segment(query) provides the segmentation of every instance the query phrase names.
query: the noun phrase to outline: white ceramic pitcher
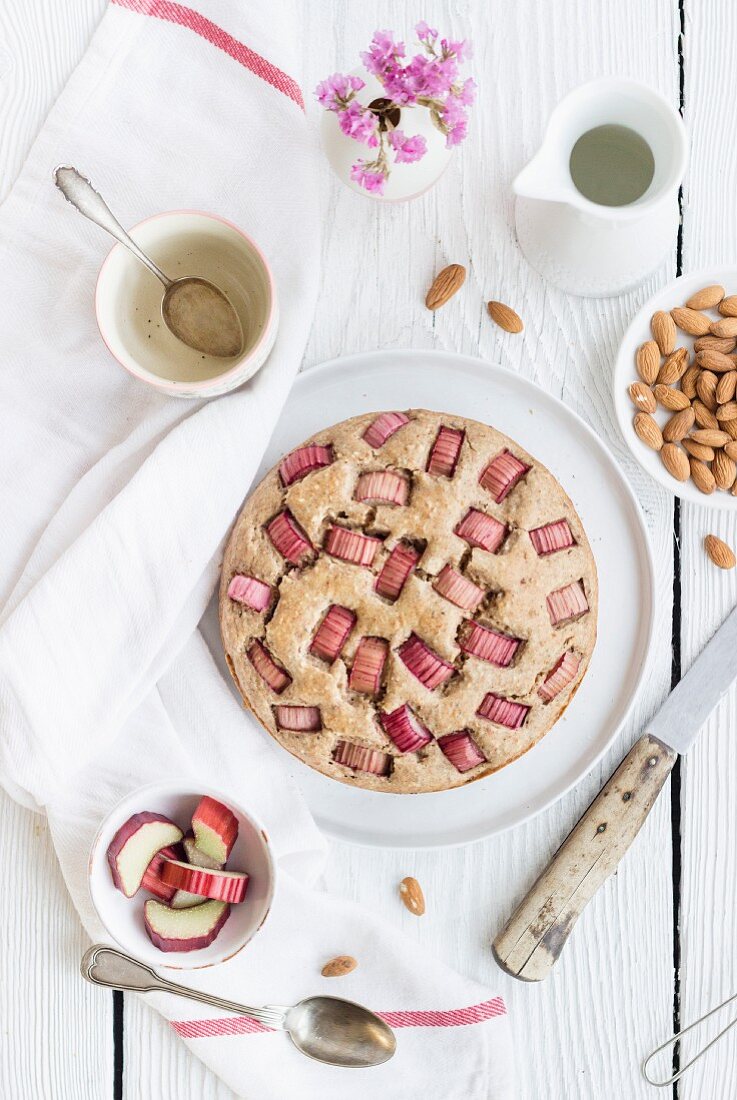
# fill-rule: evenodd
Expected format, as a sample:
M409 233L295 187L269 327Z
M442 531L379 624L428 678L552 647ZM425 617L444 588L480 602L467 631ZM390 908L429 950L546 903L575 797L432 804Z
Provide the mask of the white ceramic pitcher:
M582 85L565 97L552 113L541 148L515 179L517 240L530 263L551 283L571 293L583 296L601 297L622 292L643 280L675 246L679 218L678 191L687 163L687 135L680 115L659 93L634 81L606 78ZM585 197L575 186L570 169L571 152L578 139L590 130L608 124L621 125L637 132L649 145L654 161L654 172L650 185L636 201L620 206L603 206Z

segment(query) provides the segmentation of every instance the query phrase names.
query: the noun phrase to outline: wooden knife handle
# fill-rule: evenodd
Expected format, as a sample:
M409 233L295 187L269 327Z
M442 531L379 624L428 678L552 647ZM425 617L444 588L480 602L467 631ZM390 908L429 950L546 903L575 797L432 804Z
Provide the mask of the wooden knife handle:
M636 743L563 843L493 943L494 956L501 967L512 976L527 981L539 981L546 977L555 963L579 915L597 890L616 868L642 826L675 763L678 754L653 736L644 735Z

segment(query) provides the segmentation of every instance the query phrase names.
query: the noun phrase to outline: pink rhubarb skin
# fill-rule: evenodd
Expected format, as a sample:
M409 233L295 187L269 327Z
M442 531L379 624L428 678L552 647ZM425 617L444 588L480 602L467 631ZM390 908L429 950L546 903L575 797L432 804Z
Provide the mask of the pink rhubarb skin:
M140 887L144 876L154 856L165 847L176 844L182 840L182 830L168 818L158 813L145 811L132 815L118 830L107 848L107 858L115 887L127 897L132 897Z
M409 417L400 412L387 412L379 414L364 432L362 437L367 444L374 449L378 449L399 429L409 422Z
M320 707L311 706L282 705L273 707L277 727L282 730L298 732L318 732L322 727Z
M434 583L435 590L443 597L458 607L471 612L475 611L486 595L485 590L472 582L459 571L447 564L437 576Z
M152 943L162 952L188 952L202 949L210 945L216 938L229 917L230 905L219 901L208 901L194 907L175 909L153 899L149 899L144 906L144 923L146 931Z
M356 622L356 616L354 612L340 605L331 605L322 622L318 628L309 647L309 652L315 656L330 663L338 658Z
M246 894L249 876L244 872L206 869L180 861L165 860L161 870L162 881L176 890L183 890L196 895L233 904L241 903Z
M404 753L417 751L432 740L432 736L429 731L419 720L407 704L403 704L391 712L379 712L379 720L384 731L394 744L400 753Z
M551 624L555 626L579 618L590 609L581 583L577 581L552 592L547 597L547 603Z
M265 610L270 604L272 593L272 587L268 584L253 577L237 574L232 578L227 591L229 598L258 612Z
M506 667L511 663L520 644L520 640L467 619L464 625L464 633L459 642L461 650L466 653L499 667Z
M399 541L394 547L383 565L375 583L375 589L378 594L393 601L399 597L408 577L416 567L421 555L415 548Z
M328 531L325 544L325 548L328 554L341 560L361 566L368 567L372 565L376 553L381 544L381 539L371 536L336 525L332 525Z
M463 773L485 762L486 758L473 740L470 734L466 731L458 731L438 738L438 744L444 754L457 771Z
M398 655L411 674L417 678L428 690L432 691L451 677L456 670L454 666L443 659L436 653L420 638L413 632L409 637L398 649Z
M407 477L394 471L386 470L363 473L359 476L353 498L360 502L382 503L389 505L406 505L409 497L409 483Z
M496 503L501 503L518 482L531 468L523 463L507 450L503 450L489 463L480 476L479 481L483 488L489 491Z
M426 468L428 473L435 476L444 476L450 478L454 475L458 459L465 435L464 431L442 425L439 429L431 449Z
M477 712L478 716L496 724L501 725L511 730L519 729L523 724L531 707L490 693L485 696Z
M375 694L380 690L382 676L388 653L388 643L385 639L373 637L363 637L357 646L349 678L349 686L351 690L362 693Z
M276 694L281 694L291 683L291 677L275 662L266 648L259 640L254 640L247 651L247 657L257 673Z
M183 843L184 850L187 861L191 864L213 870L219 870L223 868L224 864L214 859L199 849L193 836L185 836ZM178 858L176 855L171 858Z
M209 796L203 796L198 804L192 817L192 826L197 847L203 852L219 863L225 864L236 841L239 829L237 817L227 806Z
M168 886L162 881L160 872L164 861L168 859L173 860L180 858L180 853L175 846L168 846L155 854L145 871L141 883L141 889L146 890L161 900L170 902L175 892L174 888Z
M549 702L562 692L575 678L580 666L580 658L571 650L562 655L556 664L547 675L543 683L538 690L538 694L545 703Z
M318 469L329 466L333 461L332 447L312 443L302 447L288 455L279 465L279 473L283 486L287 487Z
M314 549L302 528L289 511L285 510L273 518L266 526L265 530L274 547L280 555L292 564L299 566L314 556Z
M333 756L334 761L354 771L360 771L381 776L388 776L391 770L391 756L378 750L364 747L349 742L339 741L334 751Z
M479 548L494 554L499 549L507 534L507 526L488 514L472 508L454 530L457 536L465 540L470 546Z
M538 556L546 556L571 547L576 544L567 520L562 519L529 531L531 541Z

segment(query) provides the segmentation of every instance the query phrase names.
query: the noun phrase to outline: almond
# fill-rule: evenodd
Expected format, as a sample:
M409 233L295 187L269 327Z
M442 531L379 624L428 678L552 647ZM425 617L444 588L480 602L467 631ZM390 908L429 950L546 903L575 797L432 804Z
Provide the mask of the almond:
M657 402L654 393L645 383L638 381L630 384L628 391L631 400L633 404L638 410L650 413L654 412L657 406ZM688 403L687 399L684 400Z
M715 430L719 430L719 425L715 415L699 400L695 399L692 403L696 422L700 428L706 428Z
M715 452L712 448L696 442L690 437L682 440L682 445L688 453L690 455L704 462L711 462L715 456ZM731 445L727 443L725 450Z
M731 439L729 443L725 444L724 449L725 453L732 459L737 460L737 441Z
M717 420L721 422L726 421L732 421L737 419L737 402L731 401L723 405L717 407L716 412Z
M687 481L690 475L690 469L688 455L676 443L666 442L659 453L664 465L670 474L678 480L682 482Z
M719 376L710 371L702 370L696 383L696 387L699 398L708 409L713 412L717 408L716 392Z
M646 384L651 385L656 381L661 363L661 358L660 351L656 342L651 340L642 344L639 348L636 355L636 365L639 376Z
M718 450L715 455L711 468L717 488L726 490L731 488L737 476L737 465L733 459L726 454L724 450Z
M737 337L737 316L728 316L716 322L711 323L710 328L711 334L720 337Z
M644 413L637 413L634 418L633 423L636 433L643 443L655 451L659 451L663 444L663 437L660 427L650 414Z
M737 295L732 295L723 299L718 305L718 310L721 315L728 317L733 317L737 316Z
M737 346L737 339L733 338L722 338L710 335L695 339L694 346L694 351L697 352L704 350L714 350L719 351L725 354L734 351Z
M724 297L725 293L724 287L718 284L714 284L705 287L691 295L686 304L689 308L697 310L717 307Z
M700 429L693 432L691 438L698 442L710 447L717 449L723 447L726 443L730 442L731 437L725 431L709 429Z
M715 565L722 569L728 570L734 568L737 560L733 551L723 540L712 534L708 534L704 540L704 547L708 556Z
M425 901L423 893L419 883L414 877L405 877L401 882L399 886L399 891L400 897L406 908L412 913L417 916L422 916L425 912Z
M692 399L696 396L696 383L701 370L698 366L692 365L687 368L681 379L681 391L687 398Z
M721 352L709 349L700 351L696 353L696 364L703 369L709 370L718 373L723 373L735 370L735 361L729 356Z
M733 441L737 440L737 421L724 421L720 426L721 429L730 436L730 440Z
M345 955L335 957L323 966L321 973L323 977L330 978L343 976L349 973L355 969L357 965L356 959L350 956Z
M426 306L430 311L435 311L445 304L462 286L466 277L466 270L464 266L457 264L450 264L440 271L435 278L427 294L425 301Z
M669 313L662 311L658 311L651 317L651 329L653 337L659 348L662 355L667 356L674 350L676 341L676 325Z
M688 366L688 351L684 348L679 348L667 356L658 373L657 381L662 384L670 385L679 380L685 372Z
M690 407L673 414L666 423L662 430L663 439L668 442L677 442L684 438L690 431L693 426L695 418L694 408Z
M500 327L507 332L515 334L522 332L524 327L522 320L516 312L510 307L501 302L491 300L487 304L487 311L491 319Z
M678 307L671 310L670 314L677 327L688 334L694 336L704 336L710 332L711 320L706 314L702 313L695 309L686 307Z
M737 387L737 371L732 371L721 375L715 393L716 400L720 405L732 400L735 394Z
M690 467L691 478L699 491L707 495L712 493L716 487L714 478L708 466L692 457L689 461Z
M690 403L688 396L682 391L666 385L660 384L656 384L651 392L649 387L644 387L647 391L652 393L657 402L664 408L671 411L679 411L688 407ZM630 395L634 403L638 404L632 394L632 391L635 386L644 386L644 383L633 383L630 387ZM651 412L655 410L637 404L645 411Z

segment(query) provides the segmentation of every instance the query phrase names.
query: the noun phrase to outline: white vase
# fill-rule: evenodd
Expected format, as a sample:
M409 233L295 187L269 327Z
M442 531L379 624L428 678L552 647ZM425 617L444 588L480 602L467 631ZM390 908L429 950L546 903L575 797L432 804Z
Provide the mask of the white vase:
M389 150L390 173L382 195L368 192L350 178L351 167L359 158L369 161L375 157L376 150L345 135L340 128L337 115L334 111L324 111L321 126L322 141L329 163L340 180L354 191L381 202L399 202L417 197L432 187L448 165L453 151L447 148L445 137L432 122L429 110L424 107L402 108L400 119L396 127L408 137L420 135L426 139L427 151L421 160L407 164L397 164ZM380 82L362 67L350 73L365 81L365 87L358 92L356 97L362 105L367 106L376 99L385 98L386 94Z

